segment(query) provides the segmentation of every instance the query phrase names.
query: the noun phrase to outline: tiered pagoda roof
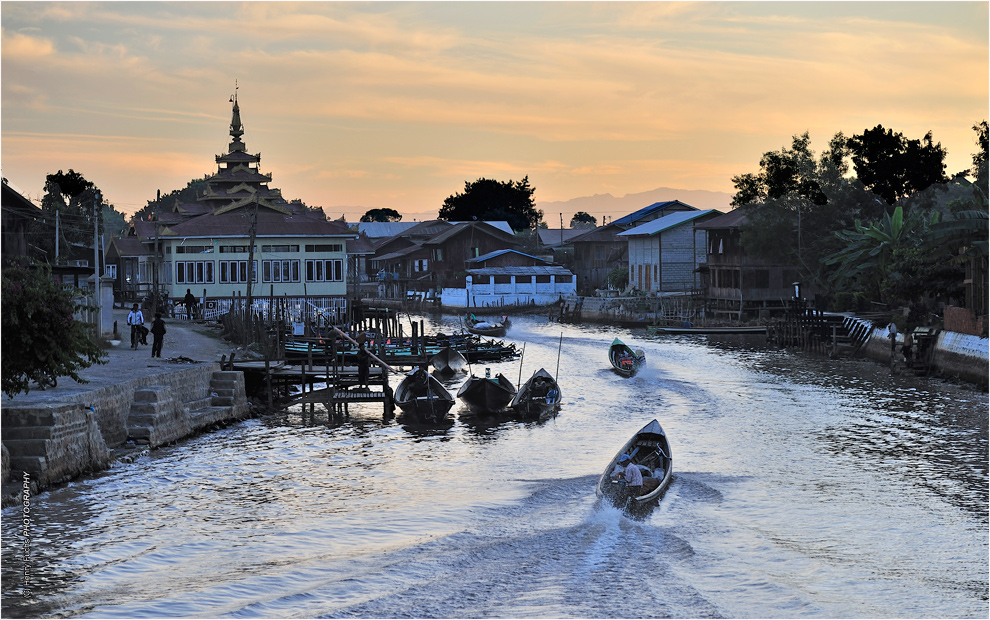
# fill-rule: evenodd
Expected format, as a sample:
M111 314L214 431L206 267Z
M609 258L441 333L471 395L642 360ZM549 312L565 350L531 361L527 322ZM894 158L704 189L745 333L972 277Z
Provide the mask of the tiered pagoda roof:
M235 96L230 100L233 104L230 128L231 141L226 154L215 156L218 167L217 173L205 179L207 188L199 194L194 203L175 203L169 213L159 218L162 228L159 234L164 237L225 236L246 236L250 231L252 219L257 222L256 232L257 236L356 236L341 223L328 221L322 210L315 210L298 203L289 203L283 198L280 190L268 187L272 175L260 173L260 154L249 154L242 139L244 129L241 122L239 106ZM148 234L142 227L137 233L140 237Z

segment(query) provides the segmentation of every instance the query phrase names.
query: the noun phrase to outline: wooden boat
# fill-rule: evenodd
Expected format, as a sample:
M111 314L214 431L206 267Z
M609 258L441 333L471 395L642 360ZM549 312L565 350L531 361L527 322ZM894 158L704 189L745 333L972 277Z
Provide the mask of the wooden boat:
M609 349L609 359L615 372L625 377L631 377L635 375L646 362L645 353L641 350L634 350L615 337Z
M394 395L395 405L406 415L418 422L425 423L437 423L443 421L454 403L454 398L450 393L436 378L432 376L421 366L408 373L396 389Z
M540 368L519 389L508 406L522 417L529 419L540 419L554 412L559 408L562 398L561 391L555 379L544 369Z
M635 434L612 459L603 473L597 486L596 493L599 497L607 499L620 508L634 509L649 507L661 498L670 483L672 475L672 460L670 446L665 433L658 421L654 419ZM629 455L633 463L638 466L643 476L643 488L639 496L631 496L625 491L625 482L612 480L612 475L622 455Z
M472 314L468 314L465 319L466 328L468 332L478 335L494 337L500 337L505 335L506 331L510 324L510 320L506 316L502 316L500 321L492 321L480 320Z
M463 354L451 347L446 347L431 357L430 362L434 369L434 373L441 376L450 376L463 370L468 363Z
M765 334L768 329L764 326L713 327L668 327L650 326L647 328L648 332L663 334Z
M457 397L463 401L472 412L479 413L494 413L504 410L516 394L516 387L500 372L495 378L470 376L457 392Z

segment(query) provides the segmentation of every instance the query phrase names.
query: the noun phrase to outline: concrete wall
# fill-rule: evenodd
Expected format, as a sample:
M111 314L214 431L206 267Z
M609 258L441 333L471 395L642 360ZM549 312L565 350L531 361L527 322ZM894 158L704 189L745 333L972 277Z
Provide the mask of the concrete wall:
M106 467L111 462L110 449L129 441L155 447L178 440L212 424L244 417L248 410L242 372L220 371L218 364L198 364L177 371L135 379L71 396L58 403L5 406L0 413L0 427L5 457L9 457L9 468L4 468L4 481L12 473L24 471L42 488Z
M937 373L947 377L958 378L987 388L990 379L990 339L956 332L943 331L937 336L931 359L932 366ZM863 354L869 358L887 363L891 361L890 333L887 327L873 329L862 349ZM898 355L904 338L903 334L898 334L896 341L898 345Z

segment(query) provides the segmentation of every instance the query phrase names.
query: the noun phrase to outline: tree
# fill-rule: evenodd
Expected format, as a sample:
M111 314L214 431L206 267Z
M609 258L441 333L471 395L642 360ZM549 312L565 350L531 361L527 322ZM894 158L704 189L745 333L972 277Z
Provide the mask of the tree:
M397 222L401 221L402 215L394 209L388 208L376 208L368 211L360 218L360 222Z
M595 217L583 211L579 211L574 214L570 222L570 228L588 229L597 227L597 221Z
M32 243L46 253L49 263L55 263L55 246L57 229L60 260L64 260L69 246L78 245L92 247L97 224L103 231L105 222L113 222L111 230L119 228L124 216L104 201L99 189L80 174L71 169L66 174L62 170L46 176L45 193L42 199L42 209L44 217L34 222L31 227Z
M31 380L43 372L53 377L68 376L80 383L87 382L78 376L78 371L94 364L106 363L104 350L93 340L91 326L75 319L74 314L82 307L73 300L73 292L54 281L46 265L20 266L9 265L2 269L2 349L2 390L10 397L22 392L29 393Z
M737 191L731 203L734 207L757 202L761 202L794 194L804 197L818 206L827 202L827 198L823 192L820 175L826 167L839 168L842 175L846 153L841 132L830 143L830 149L824 153L820 162L815 163L814 154L810 149L810 138L807 131L803 134L793 136L791 148L767 152L761 157L760 164L761 171L756 174L749 173L737 176L732 179Z
M946 182L944 160L946 152L939 143L933 143L932 133L928 132L922 140L909 140L901 134L878 125L848 139L848 146L852 153L852 161L858 178L865 187L879 196L890 206L903 197L926 188L935 183Z
M535 229L543 216L542 211L536 209L533 198L534 188L529 186L528 176L518 182L509 181L505 183L490 179L480 178L472 183L466 182L464 193L450 196L445 199L438 216L439 219L451 221L507 221L513 230Z
M977 142L979 149L977 153L973 154L973 165L971 171L972 176L976 179L976 183L982 190L984 195L990 195L990 190L988 190L988 147L990 147L990 140L988 140L988 122L984 120L972 127L977 134Z
M199 195L207 189L207 175L202 178L190 180L185 187L179 190L173 190L153 200L148 200L146 206L134 214L133 219L138 220L150 220L154 218L156 213L160 214L170 212L176 202L183 203L194 203Z
M865 225L858 220L854 223L854 229L841 231L835 234L846 244L843 249L825 258L825 265L839 265L832 278L843 288L864 291L874 299L887 303L891 302L889 281L896 281L905 277L899 269L898 257L903 255L907 250L919 247L922 238L939 219L938 212L925 213L917 211L905 216L902 206L896 206L892 213L885 213L881 219Z

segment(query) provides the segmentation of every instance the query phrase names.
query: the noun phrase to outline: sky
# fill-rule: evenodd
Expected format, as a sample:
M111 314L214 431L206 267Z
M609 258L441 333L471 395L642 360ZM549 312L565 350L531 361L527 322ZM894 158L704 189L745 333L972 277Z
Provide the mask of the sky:
M0 3L0 87L0 155L3 177L32 198L41 199L46 174L72 169L97 185L119 211L131 214L156 197L216 171L215 156L226 153L235 83L248 152L261 154L261 168L284 195L354 222L370 208L394 208L407 221L434 218L445 199L479 178L531 182L537 204L598 195L624 196L664 188L734 193L732 176L758 171L761 154L790 146L792 136L809 131L813 150L822 151L836 132L851 136L879 124L917 140L929 132L947 151L947 173L969 169L976 149L974 125L988 117L989 2L175 2L5 2Z

